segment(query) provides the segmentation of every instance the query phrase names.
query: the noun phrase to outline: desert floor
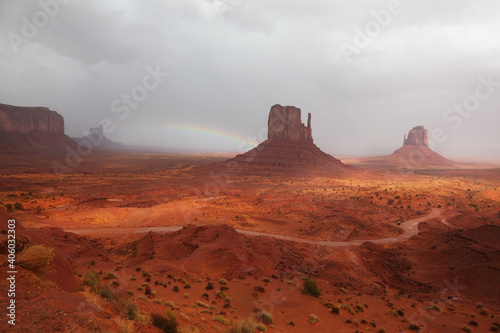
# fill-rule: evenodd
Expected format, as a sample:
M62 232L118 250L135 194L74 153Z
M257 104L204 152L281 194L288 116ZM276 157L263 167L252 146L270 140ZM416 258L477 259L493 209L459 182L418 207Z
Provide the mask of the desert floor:
M0 170L0 200L2 208L12 204L13 212L2 210L1 289L7 290L6 220L13 217L22 227L18 231L18 240L28 244L43 243L55 249L56 258L47 272L37 272L18 266L17 295L17 322L13 331L114 332L160 332L152 323L153 314L175 314L179 332L224 332L243 322L260 323L259 329L275 332L403 332L412 329L424 332L494 331L500 329L500 171L499 167L470 163L452 168L435 169L363 166L361 161L349 159L356 167L348 176L293 174L277 169L249 172L225 161L227 155L121 154L96 152L68 173L54 174L49 162L22 160L5 164ZM304 294L305 278L313 280L321 290L319 298ZM88 281L93 272L97 273L99 286L112 294L104 295ZM117 304L117 300L137 306L134 315L130 315ZM1 292L0 303L7 303L7 292ZM7 327L5 312L0 327Z

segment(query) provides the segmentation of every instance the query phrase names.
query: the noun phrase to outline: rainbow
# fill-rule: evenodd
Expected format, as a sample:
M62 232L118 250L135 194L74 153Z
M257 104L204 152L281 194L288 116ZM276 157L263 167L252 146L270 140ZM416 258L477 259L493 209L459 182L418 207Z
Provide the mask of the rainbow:
M238 148L243 149L248 149L256 147L259 143L255 139L250 137L246 139L239 135L218 129L194 124L170 123L166 124L167 129L185 132L198 134L205 135L212 137L220 138L234 142L238 144Z

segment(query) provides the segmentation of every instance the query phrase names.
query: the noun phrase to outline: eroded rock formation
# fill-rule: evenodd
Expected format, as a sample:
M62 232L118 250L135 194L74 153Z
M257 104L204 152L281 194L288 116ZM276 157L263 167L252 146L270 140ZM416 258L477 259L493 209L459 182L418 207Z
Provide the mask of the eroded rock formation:
M293 106L288 106L274 105L270 111L268 121L268 140L280 140L296 142L313 142L311 126L311 113L308 114L307 128L301 121L301 110Z
M64 134L64 119L60 114L45 107L23 107L0 104L0 153L9 154L21 154L39 152L43 151L52 153L54 152L61 153L65 152L66 147L76 147L76 143Z
M423 146L428 148L428 130L423 127L425 126L417 126L412 129L409 132L407 136L405 135L404 137L403 146L407 145L418 146Z
M339 176L352 168L343 164L341 161L323 152L313 143L311 123L311 113L308 114L307 127L301 122L301 110L293 106L288 106L274 105L269 112L268 125L268 139L255 148L243 154L238 155L231 160L238 163L237 165L247 172L288 172L295 173L334 173Z
M64 119L60 114L45 107L22 107L0 104L0 129L8 132L24 134L29 134L35 132L46 134L64 135Z

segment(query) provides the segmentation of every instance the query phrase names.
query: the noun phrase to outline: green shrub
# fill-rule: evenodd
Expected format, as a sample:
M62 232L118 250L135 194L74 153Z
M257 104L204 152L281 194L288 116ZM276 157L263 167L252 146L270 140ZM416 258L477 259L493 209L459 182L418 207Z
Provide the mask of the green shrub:
M473 332L472 328L465 324L461 327L461 330L468 333L472 333Z
M84 283L88 286L93 290L95 291L100 284L99 279L99 274L93 271L89 271L85 273L84 279Z
M257 319L263 323L268 325L273 324L273 319L274 321L272 314L264 310L256 314Z
M40 274L46 273L47 270L55 255L54 253L54 249L47 247L43 245L33 245L23 249L18 255L16 259L17 264L22 267L35 273Z
M418 331L420 330L420 326L419 326L415 324L410 324L409 327L410 330Z
M304 289L303 293L306 294L310 295L314 297L318 297L321 295L321 291L318 287L316 282L308 278L306 278L303 283L303 287Z
M220 323L226 326L230 325L229 324L229 321L227 319L220 315L216 315L218 316L214 316L213 315L212 320Z
M178 324L176 318L175 314L171 311L167 311L167 316L163 316L159 314L155 313L152 313L151 318L153 326L154 326L160 329L164 332L169 333L176 333Z
M226 332L228 333L255 333L256 328L256 324L250 321L244 321L237 323L233 323L231 328Z
M263 323L257 323L256 325L256 329L261 332L266 332L267 330L266 324L265 326Z
M121 297L115 297L117 298L113 298L112 305L113 309L116 313L120 315L124 315L130 320L135 320L137 317L138 312L137 311L137 304L134 302L128 299Z
M314 314L310 314L308 318L308 320L310 324L314 324L320 321L318 317Z

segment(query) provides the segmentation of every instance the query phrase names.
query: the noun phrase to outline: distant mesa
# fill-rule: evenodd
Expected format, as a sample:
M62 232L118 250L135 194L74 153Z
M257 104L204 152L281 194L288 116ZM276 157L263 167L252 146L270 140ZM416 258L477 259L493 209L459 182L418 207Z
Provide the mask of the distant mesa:
M75 142L83 146L88 145L95 147L95 149L105 151L122 151L130 149L129 147L120 143L111 140L107 138L104 134L103 126L99 125L98 127L92 128L88 131L88 134L83 137L79 138L72 138Z
M313 172L338 172L344 170L352 169L352 167L345 165L339 160L321 151L313 142L311 123L311 113L308 114L307 126L302 123L301 118L301 110L293 106L287 106L275 105L270 108L268 123L268 139L263 142L253 149L243 154L238 155L231 160L236 161L243 169L257 171L295 171L308 173Z
M69 137L64 134L64 119L60 114L45 107L22 107L3 104L0 104L0 152L15 153L19 152L64 150L65 147L69 146L74 148L76 145Z

